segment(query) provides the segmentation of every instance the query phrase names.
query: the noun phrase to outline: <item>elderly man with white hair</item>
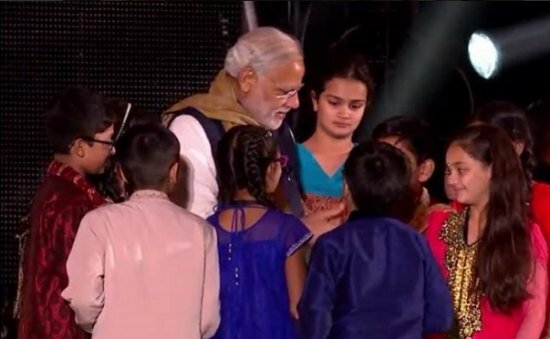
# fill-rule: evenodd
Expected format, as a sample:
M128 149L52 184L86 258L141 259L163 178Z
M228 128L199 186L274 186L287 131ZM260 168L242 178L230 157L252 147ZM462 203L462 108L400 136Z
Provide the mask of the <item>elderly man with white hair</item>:
M181 156L189 163L190 183L189 209L200 217L206 217L214 212L218 190L214 157L218 141L227 130L234 126L247 124L261 126L278 134L281 152L289 157L286 173L281 179L278 201L288 211L301 218L303 214L300 186L298 180L294 140L291 130L284 121L287 113L300 105L297 93L302 86L302 79L305 71L302 51L298 41L294 38L273 27L260 27L242 35L229 50L226 56L224 69L220 72L212 83L208 93L195 95L178 102L168 109L163 116L164 121L177 137L181 145ZM342 208L320 212L302 220L317 235L333 228L340 222L339 217L344 212Z

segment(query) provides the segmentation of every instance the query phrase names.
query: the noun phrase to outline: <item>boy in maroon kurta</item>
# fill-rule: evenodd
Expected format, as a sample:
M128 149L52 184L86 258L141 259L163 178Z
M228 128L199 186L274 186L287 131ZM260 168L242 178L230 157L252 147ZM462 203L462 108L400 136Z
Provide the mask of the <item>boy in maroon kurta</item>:
M19 326L18 331L18 338L85 338L89 336L76 325L73 312L61 297L61 292L67 285L66 260L71 249L78 226L86 213L106 202L99 192L86 180L86 175L102 173L106 159L113 153L113 122L107 111L104 97L90 90L77 88L70 88L63 93L46 113L45 119L46 133L54 152L54 159L49 165L44 179L33 200L28 219L28 239L25 243L22 264L22 277L18 299Z

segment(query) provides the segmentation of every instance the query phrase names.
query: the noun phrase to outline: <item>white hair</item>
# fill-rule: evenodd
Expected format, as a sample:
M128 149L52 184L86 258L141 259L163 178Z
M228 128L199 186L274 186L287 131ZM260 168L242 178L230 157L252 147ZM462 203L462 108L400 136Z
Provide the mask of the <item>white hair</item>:
M247 66L251 67L256 71L260 73L264 73L273 66L284 62L303 58L302 50L298 41L293 37L273 27L259 27L241 36L235 44L228 50L225 60L225 69L231 76L236 77L241 70Z

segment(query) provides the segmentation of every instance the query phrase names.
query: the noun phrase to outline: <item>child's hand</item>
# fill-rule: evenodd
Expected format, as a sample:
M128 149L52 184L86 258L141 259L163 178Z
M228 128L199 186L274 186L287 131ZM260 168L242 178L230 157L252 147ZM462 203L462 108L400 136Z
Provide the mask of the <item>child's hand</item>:
M313 234L312 240L310 242L311 245L313 245L317 238L321 235L333 229L342 224L343 220L343 216L346 212L345 205L341 204L336 207L327 210L319 211L310 215L307 217L302 219L302 221L309 229Z

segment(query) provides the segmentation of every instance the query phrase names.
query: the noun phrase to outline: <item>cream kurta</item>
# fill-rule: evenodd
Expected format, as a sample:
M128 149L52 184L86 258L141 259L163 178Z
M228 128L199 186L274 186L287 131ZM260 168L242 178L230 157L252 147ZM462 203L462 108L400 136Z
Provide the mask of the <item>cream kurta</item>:
M123 339L128 338L190 338L212 337L219 325L219 271L216 234L214 228L201 219L170 202L165 194L157 191L145 190L136 192L127 202L101 207L87 214L82 221L67 263L69 285L62 294L76 314L76 322L86 330L93 333L93 338Z

